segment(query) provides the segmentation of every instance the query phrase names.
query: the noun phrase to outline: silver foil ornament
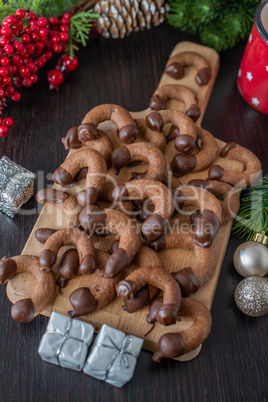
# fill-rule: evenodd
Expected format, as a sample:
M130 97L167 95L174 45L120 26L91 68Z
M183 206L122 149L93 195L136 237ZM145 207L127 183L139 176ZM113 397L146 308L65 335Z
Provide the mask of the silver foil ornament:
M252 276L244 279L239 283L235 291L235 301L237 306L244 314L255 317L265 315L268 311L268 280L265 278L257 276Z
M14 216L25 203L32 197L33 193L33 187L35 175L31 172L12 161L5 156L0 159L0 210L9 216L13 218Z

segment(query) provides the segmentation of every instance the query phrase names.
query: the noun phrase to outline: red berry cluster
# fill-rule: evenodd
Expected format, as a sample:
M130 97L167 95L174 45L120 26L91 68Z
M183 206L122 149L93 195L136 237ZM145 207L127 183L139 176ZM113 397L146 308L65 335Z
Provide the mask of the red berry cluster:
M16 14L10 15L2 21L2 26L0 26L0 114L6 106L6 98L10 98L14 101L20 101L21 95L14 87L29 87L38 81L37 71L52 57L53 53L61 53L68 48L69 34L68 36L71 14L66 12L61 19L54 17L48 19L44 17L37 17L34 13L29 10L26 11L19 9ZM72 59L66 53L60 60L56 68L48 73L48 80L50 84L50 88L57 88L64 82L64 76L63 71L74 71L78 66L79 62L76 56ZM0 136L4 137L8 134L8 130L13 124L13 119L9 117L4 119L0 118Z

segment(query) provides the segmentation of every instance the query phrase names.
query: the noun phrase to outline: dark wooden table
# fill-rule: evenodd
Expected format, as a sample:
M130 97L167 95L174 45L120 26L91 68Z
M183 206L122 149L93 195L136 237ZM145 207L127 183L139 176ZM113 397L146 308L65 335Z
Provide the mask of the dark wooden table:
M266 401L267 345L267 317L251 318L244 315L236 308L234 301L234 291L241 278L236 272L232 263L232 255L241 241L231 236L224 262L212 309L213 323L211 334L204 344L200 355L192 361L185 363L168 360L156 365L151 361L152 354L143 350L138 360L134 378L121 390L80 373L44 363L37 354L38 345L49 320L41 315L29 324L21 324L13 320L10 315L11 304L6 297L5 286L0 286L0 337L1 372L0 401L125 401ZM180 41L187 40L198 42L198 38L181 32L164 24L158 28L134 34L123 40L106 40L100 37L90 40L88 47L79 52L80 68L68 77L59 92L49 91L45 77L53 63L43 69L38 84L23 92L22 101L9 107L9 113L16 120L12 131L6 139L0 139L0 156L5 155L25 167L38 174L40 187L51 183L51 173L65 159L66 153L60 141L70 127L79 123L88 110L101 103L117 103L135 112L146 108L151 95L156 87L166 62L174 46ZM221 68L203 122L203 127L212 132L216 137L225 141L235 141L252 150L261 160L264 172L268 171L267 134L268 118L247 105L238 92L235 81L245 42L221 55ZM0 213L1 256L14 256L21 252L37 218L37 204L33 197L23 211L36 211L27 215L18 215L13 220Z

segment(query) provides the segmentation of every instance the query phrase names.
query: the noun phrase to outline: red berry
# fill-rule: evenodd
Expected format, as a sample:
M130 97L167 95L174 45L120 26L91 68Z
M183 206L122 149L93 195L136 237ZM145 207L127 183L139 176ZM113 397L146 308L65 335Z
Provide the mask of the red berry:
M47 50L44 54L47 59L50 59L52 57L53 53L51 50Z
M32 84L32 82L30 78L26 78L22 81L22 85L25 87L30 87Z
M61 25L60 27L60 31L63 32L68 32L69 31L69 27L66 25Z
M3 47L10 43L9 39L3 36L1 37L0 38L0 45Z
M27 65L32 73L36 73L38 71L38 67L32 62L29 62Z
M10 15L6 18L7 21L10 25L14 25L16 21L16 16L14 15Z
M14 120L10 117L6 117L4 120L4 124L9 127L12 127L14 123Z
M0 125L4 124L3 123L3 120L0 116Z
M4 85L8 85L12 84L12 80L10 76L7 75L2 78L2 82Z
M1 64L4 66L5 66L9 65L10 61L10 60L7 56L3 56L0 60Z
M79 60L77 56L74 56L72 60L68 54L67 56L65 56L62 63L66 70L69 71L73 71L77 69L79 65Z
M12 76L13 75L17 72L18 69L16 65L10 65L9 68L9 72Z
M50 16L49 22L51 25L55 25L59 24L59 21L57 17L52 16L51 18Z
M52 37L52 42L56 44L60 42L60 36L56 34L55 33Z
M31 38L29 34L25 33L21 36L21 39L23 43L27 43L31 42Z
M41 27L46 27L47 23L47 19L44 17L40 17L39 19L38 17L37 24Z
M19 101L21 98L21 94L19 92L15 92L14 95L11 96L11 99L14 101Z
M61 20L61 24L64 25L69 25L70 23L70 19L68 18L62 18Z
M10 97L15 93L15 90L13 86L11 85L7 86L7 87L5 91L6 95Z
M40 28L39 34L41 37L45 37L48 36L48 32L49 33L47 29L43 28L41 30Z
M40 29L39 25L35 23L37 22L33 21L31 23L31 31L34 33L38 33Z
M1 87L0 88L0 98L4 97L5 93L4 89ZM0 124L2 124L2 122L0 119Z
M48 80L49 84L53 87L57 87L63 84L65 78L63 73L60 70L54 69L48 73Z
M2 56L3 52L3 51L0 47L0 58Z
M72 14L68 12L67 12L65 13L64 13L63 17L69 19L72 17Z
M26 56L28 52L26 47L25 47L20 51L20 55L23 57Z
M36 45L37 54L38 52L39 54L42 53L44 47L44 43L40 42L37 42Z
M43 67L44 64L42 60L36 59L34 62L38 68L39 70L42 66Z
M60 44L55 44L53 47L53 51L56 53L61 53L63 50L63 46Z
M12 32L10 27L8 26L3 26L3 28L1 30L1 34L6 37L11 35Z
M27 51L29 55L37 53L36 52L36 46L32 43L28 43L26 46Z
M24 18L25 14L25 11L21 9L17 9L19 10L16 10L16 16L19 18Z
M19 76L18 76L14 78L14 84L18 87L22 87L22 78Z
M0 128L0 137L6 137L8 133L9 130L7 126L5 125L1 125Z
M4 77L5 76L8 74L8 70L7 67L3 66L1 67L0 68L0 76Z
M69 38L69 36L67 32L62 32L61 31L60 36L61 41L65 43L68 42Z
M26 25L26 27L25 25L23 29L24 33L30 34L32 31L31 30L31 26L30 25Z
M37 74L32 74L31 76L30 74L30 78L32 82L32 83L36 83L38 81L38 77Z
M14 47L13 46L8 44L8 46L7 44L4 48L4 52L8 55L9 55L13 54L14 50Z
M14 43L14 46L17 51L22 51L20 50L24 49L24 44L23 46L22 42L18 42L18 41Z
M25 66L20 67L20 70L19 70L22 77L28 77L30 75L30 71L29 67L28 67L24 65Z
M26 15L26 19L30 21L32 21L36 20L37 17L36 16L33 12L27 12Z
M38 33L33 32L31 35L31 37L36 43L40 38L40 37Z
M17 54L15 54L13 58L14 65L15 64L19 66L22 66L23 64L23 60L21 56Z

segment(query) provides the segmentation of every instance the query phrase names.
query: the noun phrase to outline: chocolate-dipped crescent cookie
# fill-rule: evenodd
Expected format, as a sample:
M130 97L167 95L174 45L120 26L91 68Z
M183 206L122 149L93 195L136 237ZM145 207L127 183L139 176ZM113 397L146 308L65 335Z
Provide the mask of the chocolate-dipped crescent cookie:
M240 204L240 199L236 188L226 183L215 180L203 180L200 179L196 180L192 180L188 182L188 185L197 186L204 188L213 194L214 196L218 198L221 204L222 210L222 216L221 225L223 225L235 217L239 210Z
M88 128L88 132L90 132L91 125L89 128L88 123L84 123L79 126L75 126L70 129L67 133L66 137L63 137L61 140L66 150L82 148L80 147L84 146L93 149L99 152L103 157L108 165L110 164L110 160L111 154L113 150L113 145L110 139L107 134L102 131L98 129L97 132L97 137L93 136L91 140L83 142L84 136L82 135ZM80 132L81 141L78 136L78 132Z
M163 306L158 311L156 317L157 321L163 325L170 325L175 323L178 312L180 308L181 300L181 291L179 286L172 276L161 267L143 267L134 271L117 285L117 295L125 299L133 299L136 293L142 288L148 284L154 287L161 289L163 292Z
M105 266L105 276L111 278L124 269L127 265L131 263L141 246L141 238L139 230L134 221L133 221L125 214L122 211L109 209L105 209L95 206L86 206L81 212L79 216L81 226L84 229L91 232L96 231L96 229L102 230L104 229L109 232L117 234L120 236L118 249L110 256Z
M151 200L154 205L154 213L144 221L141 229L143 237L148 241L153 241L159 237L160 237L164 230L165 220L170 218L173 214L174 210L174 200L171 191L163 184L156 181L144 179L137 180L134 180L122 185L117 185L112 192L112 196L115 201L120 200L142 200L148 198Z
M85 189L78 194L77 199L80 205L84 206L88 204L95 204L97 201L102 187L106 179L107 167L105 160L96 150L86 148L77 151L71 155L62 163L60 167L56 169L52 176L53 182L59 184L64 187L72 182L79 171L87 166L88 170L86 178Z
M118 135L120 140L125 143L129 144L135 142L136 138L138 137L139 133L138 129L134 120L126 109L118 105L112 104L102 104L90 110L83 119L82 124L86 123L90 124L90 128L87 129L88 133L86 131L82 133L78 133L78 138L84 142L92 140L92 136L97 138L97 128L100 123L109 120L113 121L119 130Z
M192 324L186 329L178 333L167 333L161 336L158 342L157 349L154 353L152 359L156 362L160 362L164 358L174 358L180 356L193 350L203 343L210 333L212 321L210 312L200 301L190 298L182 298L181 308L179 312L178 316L183 315L190 316L192 320Z
M68 245L73 244L77 247L79 258L79 274L92 274L96 269L95 253L95 249L92 241L86 233L77 228L73 228L71 229L61 229L56 232L49 237L46 241L43 247L43 250L40 256L39 261L41 270L50 271L56 262L57 260L58 253L61 247Z
M259 177L261 173L261 164L257 156L247 149L233 142L230 142L225 145L221 152L220 156L225 157L236 160L242 162L245 166L245 170L242 172L231 171L223 169L220 165L214 165L209 169L208 176L208 180L219 180L227 183L233 186L241 187L245 187L255 182Z
M115 169L115 175L119 174L121 168L128 166L130 162L137 161L149 162L149 167L144 176L146 179L162 181L167 175L165 158L162 152L158 148L151 144L144 142L138 142L140 143L131 144L126 146L120 147L115 149L112 154L111 159L112 164Z
M195 92L186 86L182 85L172 85L168 84L157 88L152 97L150 101L150 108L156 111L165 110L167 107L167 101L170 99L175 99L184 102L185 106L186 114L191 117L193 121L196 121L199 117L201 113L199 106L197 101Z
M34 277L33 287L30 296L21 299L14 304L11 309L11 314L14 319L21 322L29 322L37 315L53 302L56 290L55 281L52 273L40 271L39 266L39 260L37 256L23 255L10 258L5 257L0 260L0 284L4 283L8 280L13 278L17 274L23 272L29 273Z
M212 74L211 67L208 61L202 56L195 52L181 52L169 59L166 65L165 72L167 74L172 78L178 80L184 76L184 66L193 66L196 68L197 72L195 79L198 85L206 85L209 81Z
M46 203L55 205L58 209L62 211L66 217L66 227L77 227L79 224L79 219L78 217L82 207L78 203L76 197L75 197L67 192L62 191L53 189L42 189L37 192L36 197L37 202L42 204Z
M148 127L152 130L157 132L161 132L166 124L171 123L173 124L168 138L172 139L176 138L176 149L181 152L187 154L191 154L194 149L197 136L197 132L196 127L192 119L184 113L178 111L170 110L164 110L157 112L152 112L146 116L146 123Z
M172 172L175 177L180 177L188 173L193 172L198 172L208 168L216 159L218 155L218 147L215 139L213 135L208 132L200 127L197 127L197 143L199 147L199 151L193 155L188 155L181 153L176 154L173 159L170 165ZM175 139L174 144L176 149L176 142L179 138L178 135Z

